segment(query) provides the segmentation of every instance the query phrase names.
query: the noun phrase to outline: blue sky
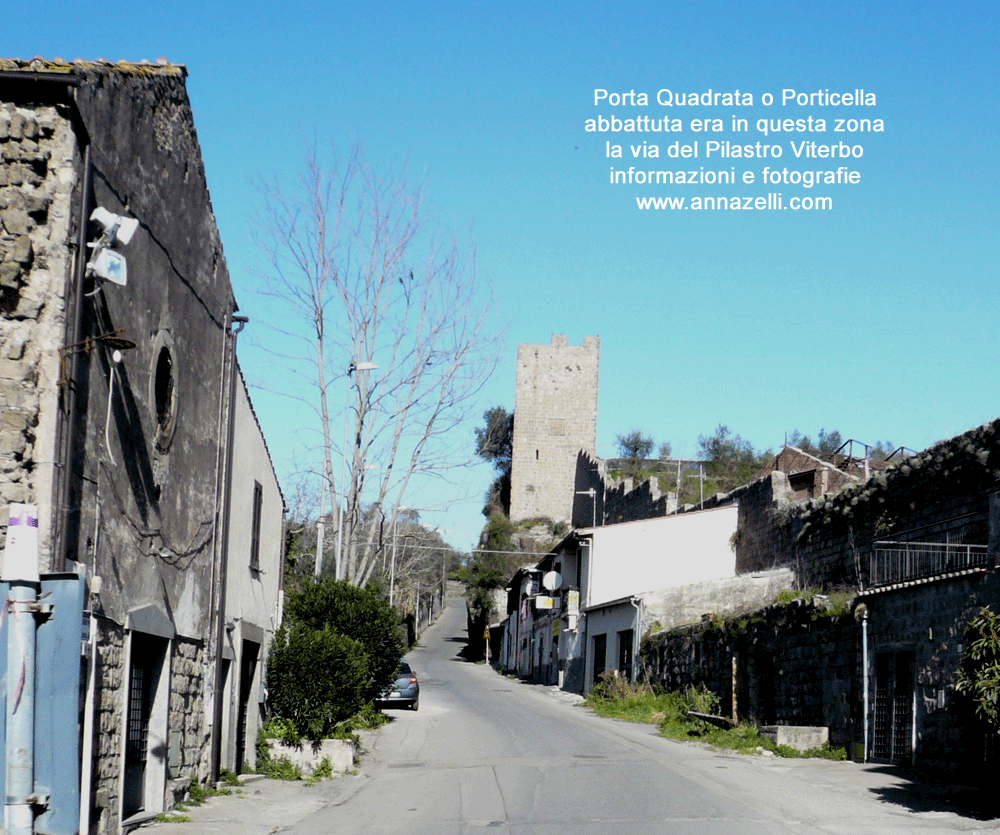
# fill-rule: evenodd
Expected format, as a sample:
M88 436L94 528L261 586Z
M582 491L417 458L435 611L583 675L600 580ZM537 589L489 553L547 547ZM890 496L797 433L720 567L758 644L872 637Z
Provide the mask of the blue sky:
M918 449L1000 415L997 386L1000 237L998 147L1000 8L995 2L941 3L764 2L546 3L301 3L250 2L115 6L86 2L66 2L59 14L40 15L25 3L5 10L0 55L168 60L188 65L188 87L220 231L239 303L252 322L241 338L241 359L251 380L267 376L253 342L266 340L266 305L255 293L258 255L249 236L259 199L252 179L295 177L308 142L343 152L357 139L379 167L402 163L425 181L431 209L445 227L472 231L480 273L493 286L506 349L481 404L512 407L515 345L565 333L575 345L591 334L601 336L598 454L611 455L616 435L637 428L688 457L697 454L697 439L722 422L759 447L775 447L795 428L815 437L821 427L869 443L886 440ZM833 186L610 186L604 142L757 141L756 119L809 117L831 121L827 134L778 134L782 160L697 161L697 165L759 172L768 163L795 170L847 166L862 173L860 184ZM779 189L784 196L832 196L831 211L640 211L636 196L760 196ZM470 470L454 496L414 494L411 506L448 504L448 510L424 516L463 548L476 539L488 467ZM288 473L296 435L288 430L288 405L259 390L253 396L280 473ZM583 123L597 116L683 118L682 134L587 134ZM664 108L653 101L659 89L753 93L752 108ZM780 106L781 90L849 92L858 88L877 94L874 108ZM861 160L795 160L789 141L863 144ZM729 118L737 111L751 122L748 134L693 134L691 118ZM594 90L647 92L653 104L644 108L594 106ZM832 119L852 116L884 119L882 133L833 133ZM619 162L672 170L697 166L663 159ZM768 91L780 99L769 108L759 98Z

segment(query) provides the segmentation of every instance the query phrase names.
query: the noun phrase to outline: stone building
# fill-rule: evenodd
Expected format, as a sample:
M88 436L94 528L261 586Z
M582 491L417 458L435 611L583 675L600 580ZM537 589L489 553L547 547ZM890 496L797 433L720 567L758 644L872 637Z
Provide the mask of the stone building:
M39 570L87 577L84 692L81 696L79 775L82 831L113 834L169 808L193 781L207 779L221 759L219 686L227 626L223 590L231 554L228 494L245 488L231 479L237 387L235 302L212 209L186 87L186 68L171 64L35 60L0 60L0 254L0 522L12 502L38 506ZM269 509L264 554L280 575L280 497L270 469L262 477Z
M570 521L573 515L577 478L578 454L582 451L591 455L595 453L599 354L599 336L584 337L582 346L568 345L565 335L553 335L549 345L522 344L518 346L515 400L515 417L512 466L511 520L515 521L543 517L556 521Z
M840 490L796 501L784 472L770 472L739 492L737 572L784 565L794 571L798 588L811 591L790 605L774 605L732 618L657 634L644 645L644 661L654 678L669 689L702 681L722 697L722 710L769 724L828 727L831 744L848 746L855 758L955 771L994 763L994 735L974 718L969 704L956 697L955 686L965 647L967 624L980 608L1000 606L1000 419L942 442ZM754 549L740 555L747 541Z

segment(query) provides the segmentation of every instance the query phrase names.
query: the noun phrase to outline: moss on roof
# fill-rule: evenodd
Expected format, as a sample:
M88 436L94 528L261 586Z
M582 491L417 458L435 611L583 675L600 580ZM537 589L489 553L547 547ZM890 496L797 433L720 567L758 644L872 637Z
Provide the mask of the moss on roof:
M114 62L101 58L91 61L87 61L78 58L68 62L60 57L49 59L36 56L30 59L8 58L0 58L0 71L63 73L70 75L81 69L85 69L136 75L166 74L187 76L187 70L184 64L174 64L161 57L154 62L145 61L135 62L121 60Z

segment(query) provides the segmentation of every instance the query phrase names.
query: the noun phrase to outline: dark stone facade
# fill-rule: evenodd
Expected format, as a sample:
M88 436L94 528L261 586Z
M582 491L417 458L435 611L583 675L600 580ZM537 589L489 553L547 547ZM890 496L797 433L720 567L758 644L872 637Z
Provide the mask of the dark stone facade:
M93 832L118 833L130 807L157 812L209 774L210 704L213 700L221 539L220 511L233 340L230 330L235 304L212 208L181 65L43 61L1 61L0 141L3 145L0 203L2 266L0 396L6 417L0 430L0 499L39 505L41 570L82 571L102 584L89 600L95 624L92 769L89 798ZM148 779L132 787L122 752L128 749L125 693L138 665L152 682ZM88 218L95 207L139 221L133 240L115 248L128 260L125 286L89 277L84 266L103 230ZM151 647L158 654L155 663L143 657Z
M689 684L703 684L720 698L722 714L732 717L734 692L737 717L765 725L776 724L829 727L831 745L848 747L861 739L861 628L849 611L831 614L829 598L800 599L787 605L775 605L744 615L715 620L708 618L701 624L652 635L643 642L640 661L651 679L668 690L681 689Z
M642 659L654 679L670 689L701 681L721 697L726 714L732 711L734 682L738 715L766 724L829 726L831 744L849 746L854 757L864 752L864 683L869 689L867 750L870 759L951 771L982 764L992 749L984 743L984 730L954 691L966 625L981 606L1000 606L1000 582L996 569L1000 535L1000 419L933 446L861 484L805 502L792 502L773 473L730 494L740 501L740 536L736 546L739 572L784 564L795 569L798 587L853 598L851 613L829 618L812 598L791 607L770 607L723 621L656 634L644 642ZM871 587L873 555L880 541L986 545L987 564L961 570L948 570L889 586ZM863 622L867 621L868 669L862 666Z

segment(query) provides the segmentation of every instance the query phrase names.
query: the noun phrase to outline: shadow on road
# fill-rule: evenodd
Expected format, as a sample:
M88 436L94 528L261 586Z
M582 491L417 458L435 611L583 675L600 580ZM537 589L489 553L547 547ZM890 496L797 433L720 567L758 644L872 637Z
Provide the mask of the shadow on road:
M993 788L984 782L982 786L976 786L947 781L893 766L885 766L874 771L898 777L904 782L900 785L869 789L884 802L903 807L915 813L946 812L982 821L1000 818L1000 802Z

